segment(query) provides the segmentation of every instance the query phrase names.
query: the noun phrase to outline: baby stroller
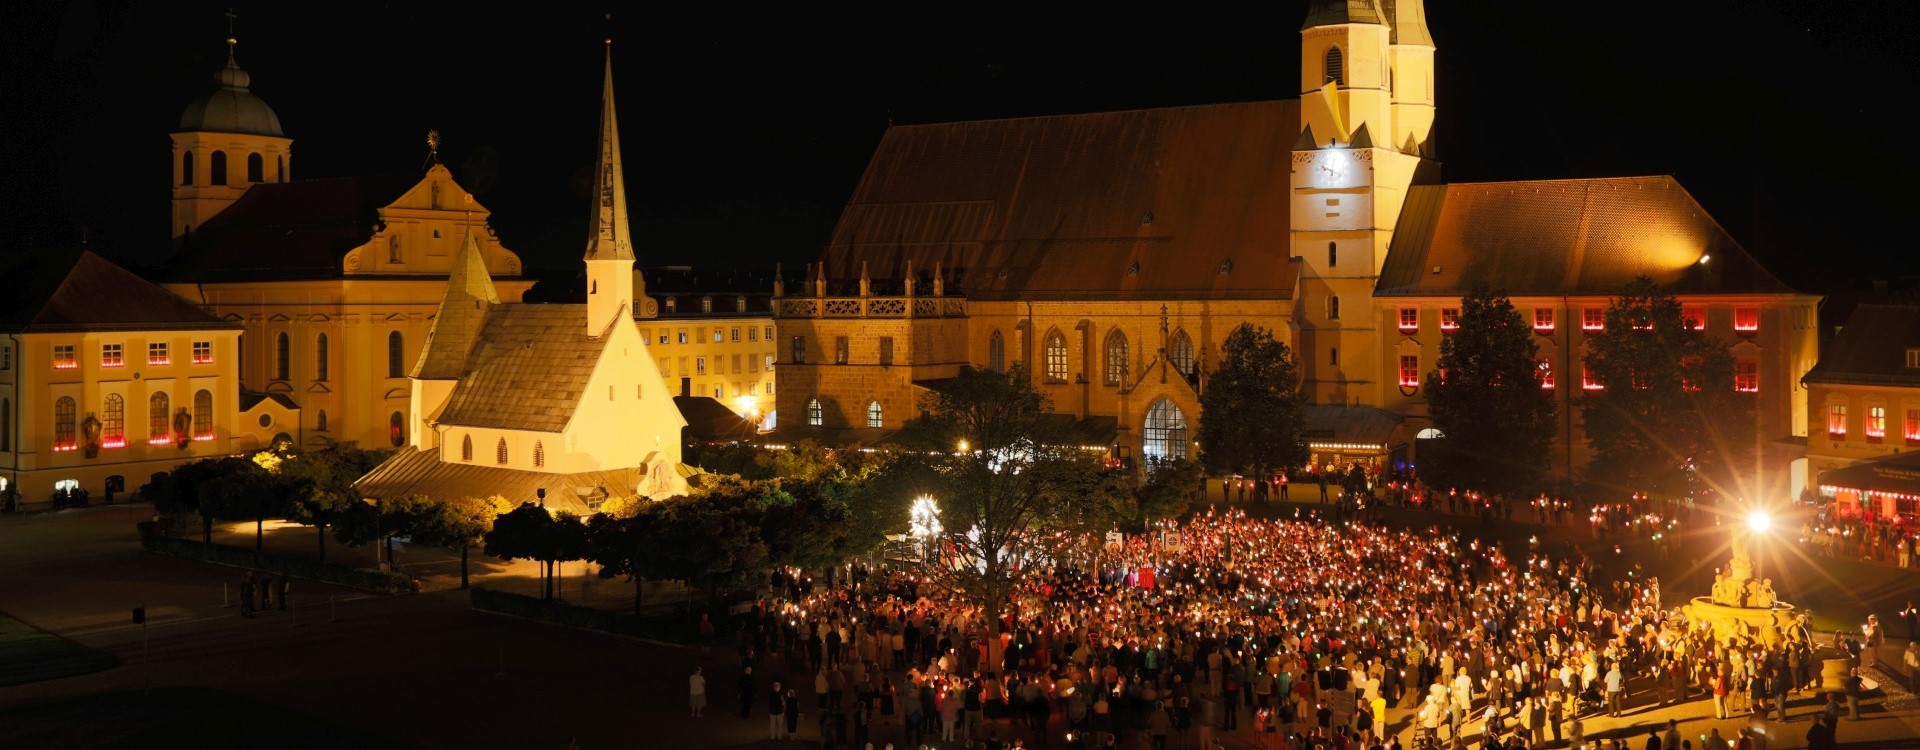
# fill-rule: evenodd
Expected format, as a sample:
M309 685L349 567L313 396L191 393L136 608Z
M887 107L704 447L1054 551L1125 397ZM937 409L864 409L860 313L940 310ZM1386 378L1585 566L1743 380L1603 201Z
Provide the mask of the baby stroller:
M1585 715L1590 712L1598 712L1604 710L1605 703L1597 680L1576 695L1574 715L1578 716Z

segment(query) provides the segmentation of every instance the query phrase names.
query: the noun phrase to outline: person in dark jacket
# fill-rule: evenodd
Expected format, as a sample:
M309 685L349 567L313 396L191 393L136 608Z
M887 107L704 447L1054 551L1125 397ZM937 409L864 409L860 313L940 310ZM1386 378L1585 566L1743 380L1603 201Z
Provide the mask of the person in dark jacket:
M744 666L738 680L738 692L740 707L740 715L742 719L750 718L751 705L757 690L757 680L753 677L752 666Z

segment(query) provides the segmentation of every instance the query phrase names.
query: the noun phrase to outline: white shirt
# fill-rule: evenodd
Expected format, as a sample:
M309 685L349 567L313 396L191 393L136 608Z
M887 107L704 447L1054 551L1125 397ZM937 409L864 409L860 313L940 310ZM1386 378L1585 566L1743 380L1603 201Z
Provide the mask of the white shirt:
M705 692L706 681L703 675L697 673L690 676L689 681L690 695L703 695Z

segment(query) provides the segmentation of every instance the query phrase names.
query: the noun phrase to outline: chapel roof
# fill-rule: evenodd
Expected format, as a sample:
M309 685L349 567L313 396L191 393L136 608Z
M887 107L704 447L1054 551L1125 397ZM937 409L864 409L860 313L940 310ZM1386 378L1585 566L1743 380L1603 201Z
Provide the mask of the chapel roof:
M420 174L312 179L251 185L236 202L193 231L167 275L178 280L202 282L333 278L342 276L342 260L347 253L371 240L379 222L379 210L395 202L424 178Z
M580 406L581 398L610 336L587 336L587 307L583 304L508 304L489 305L487 315L445 408L438 420L440 424L544 432L562 432Z

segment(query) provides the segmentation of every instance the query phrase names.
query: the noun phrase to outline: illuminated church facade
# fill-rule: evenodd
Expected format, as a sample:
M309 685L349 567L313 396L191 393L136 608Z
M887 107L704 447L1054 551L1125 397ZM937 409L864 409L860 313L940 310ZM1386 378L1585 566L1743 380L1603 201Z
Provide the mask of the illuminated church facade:
M1480 283L1506 293L1536 332L1543 386L1556 392L1561 422L1551 472L1564 476L1589 460L1574 395L1596 385L1580 371L1581 356L1611 298L1636 276L1651 276L1713 334L1733 343L1737 388L1757 394L1756 427L1768 481L1784 482L1804 446L1806 394L1800 380L1816 361L1815 296L1796 292L1766 271L1670 176L1451 184L1441 181L1433 134L1435 48L1419 0L1327 0L1312 3L1303 27L1298 99L894 127L886 132L816 264L776 286L780 433L839 442L878 442L918 414L919 399L963 366L1002 368L1021 363L1056 410L1073 416L1088 447L1104 446L1121 462L1194 455L1201 393L1227 334L1242 322L1271 329L1294 349L1309 400L1308 433L1314 464L1339 466L1415 459L1418 438L1432 435L1422 388L1465 293Z

